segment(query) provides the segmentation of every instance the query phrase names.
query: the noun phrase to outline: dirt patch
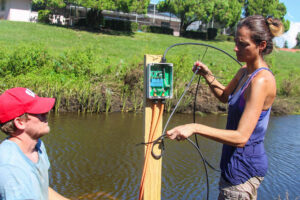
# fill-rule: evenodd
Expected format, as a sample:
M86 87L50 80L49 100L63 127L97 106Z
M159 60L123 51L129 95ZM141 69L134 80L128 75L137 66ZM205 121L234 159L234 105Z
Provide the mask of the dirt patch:
M131 91L133 89L136 87L137 83L139 83L141 78L144 76L144 73L141 67L140 67L138 68L137 68L133 70L129 73L124 76L124 85L127 85Z
M278 49L282 51L295 52L299 52L300 50L300 49L294 49L284 48L280 48Z
M219 114L226 114L228 111L228 104L226 103L222 103L213 95L208 86L204 85L201 85L198 92L196 104L196 110L197 112ZM291 98L287 98L277 97L275 100L271 111L273 115L283 115L295 113L299 113L300 109L300 102L295 99ZM192 85L187 95L193 96L193 99L185 108L180 110L180 112L185 113L192 113L194 110L194 100L196 85Z
M298 98L277 97L274 102L272 108L272 114L278 115L295 114L299 113L300 111L300 102L298 99Z

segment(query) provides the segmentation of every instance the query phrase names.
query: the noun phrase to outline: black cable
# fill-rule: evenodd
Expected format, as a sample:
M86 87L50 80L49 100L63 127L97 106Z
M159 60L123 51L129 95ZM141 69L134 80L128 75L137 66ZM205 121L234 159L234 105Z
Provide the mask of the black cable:
M146 144L154 143L155 145L159 143L159 141L164 139L166 136L165 132L168 125L179 104L185 94L190 86L192 81L193 81L195 75L198 71L198 69L196 69L196 70L193 75L193 76L185 90L181 96L174 109L168 119L163 130L163 132L161 136L155 140L150 142L145 143L145 142L139 144L147 145ZM162 58L162 61L160 62L164 63L166 62L166 58L165 58L168 51L172 48L176 46L185 45L197 45L209 47L215 49L224 53L234 60L241 66L242 66L242 64L227 52L219 48L209 45L201 43L179 43L172 45L166 49ZM158 159L162 156L160 155L155 155L153 152L153 146L152 149L152 155L157 159ZM164 145L163 147L162 145L162 150L164 150ZM163 141L160 143L163 145ZM207 52L207 49L206 50Z
M216 171L221 172L221 171L213 167L205 158L201 152L196 134L195 133L195 137L196 145L191 139L187 138L186 138L196 149L201 157L204 167L206 176L207 188L207 200L209 200L209 180L206 163L211 169L212 169ZM164 53L162 60L162 62L166 62L166 55L168 51L172 48L176 46L183 45L196 45L205 46L207 47L205 52L201 60L203 60L204 57L207 51L208 47L218 50L224 53L230 57L234 60L241 66L242 66L242 64L232 56L223 50L213 46L205 44L199 43L177 43L167 48ZM160 158L162 154L158 156L156 156L153 152L153 148L156 143L160 140L162 140L161 145L162 143L162 153L164 149L163 137L164 139L165 135L165 130L174 112L175 111L173 111L169 118L167 123L164 129L162 136L157 139L154 143L152 147L152 154L155 158L159 159ZM196 105L198 90L200 83L200 79L201 75L199 77L196 89L194 103L193 118L194 124L196 121L195 117L196 109ZM186 88L186 90L182 95L176 106L174 110L176 109L187 90ZM193 79L195 75L198 71L198 69L197 69L194 74L190 82L190 84Z
M168 51L172 48L176 46L185 45L197 45L209 47L217 50L222 52L227 55L234 60L241 66L243 65L236 59L228 53L225 51L221 49L207 44L199 43L178 43L173 45L172 45L166 49L162 58L162 62L165 63L166 61L166 55Z
M198 71L198 69L196 69L190 81L186 87L184 91L179 99L167 121L165 125L161 136L155 140L147 143L141 143L144 144L148 144L153 143L151 152L152 156L156 159L160 159L164 153L165 148L164 147L164 139L166 136L166 129L177 108L188 90L194 78ZM191 139L187 138L186 138L196 149L201 157L201 158L203 162L206 176L207 190L207 200L209 199L209 178L206 164L211 168L216 171L220 172L220 170L215 169L205 158L202 153L200 149L199 144L195 144ZM153 150L154 146L159 144L161 145L162 153L159 155L155 154ZM197 92L199 87L200 81L200 75L199 77L197 86L197 90L196 90ZM194 124L195 122L195 107L194 109ZM197 139L197 137L195 134L195 138ZM196 95L197 97L197 93L196 91ZM195 100L196 102L196 97Z
M196 123L196 105L198 93L198 89L200 85L200 82L201 76L199 76L196 89L195 94L194 104L193 111L193 123ZM208 48L207 46L206 49L201 59L202 62L207 52ZM198 148L199 148L199 145L196 133L195 136L195 141Z
M165 125L161 136L154 140L146 143L140 143L145 145L148 144L153 143L151 152L153 157L156 159L160 159L161 158L163 154L165 149L164 146L164 138L166 137L166 133L165 132L168 125L176 110L182 99L185 95L191 84L195 76L199 69L196 69L190 81L186 87L184 91L176 105L168 119ZM207 189L207 200L209 200L209 180L208 175L207 168L206 164L212 169L216 171L221 172L215 168L206 160L202 154L198 143L197 137L195 134L196 145L191 139L187 138L186 138L196 149L201 157L201 158L203 162L206 175ZM223 50L213 46L205 44L199 43L177 43L167 48L165 51L162 59L162 63L166 63L166 58L165 58L168 51L172 48L176 46L185 45L196 45L205 46L207 47L205 52L204 55L206 54L208 46L209 47L215 49L224 53L234 60L241 66L243 65L236 59L228 53ZM200 82L200 75L199 77L195 94L194 107L193 118L195 124L196 103L198 90L198 89ZM156 155L153 150L154 146L160 144L161 144L162 153L160 155ZM202 61L204 57L203 55L202 59Z
M196 149L201 157L201 158L203 162L204 167L206 176L206 181L207 185L206 183L207 189L207 200L209 200L209 180L207 168L206 164L205 160L206 161L199 148L198 147L191 139L187 138L186 138Z
M201 76L199 76L199 77L196 88L194 101L193 116L193 123L196 123L196 105L198 93L198 88L199 90ZM197 151L201 154L200 147L198 141L197 134L194 134L195 138L195 143L197 147ZM212 169L218 172L222 172L221 171L212 166L205 158L203 155L203 158L206 164ZM202 57L201 61L203 61L204 58L207 52L208 47L207 47ZM192 144L192 145L196 146L193 144Z
M200 148L198 141L197 134L194 134L195 140L195 144L192 140L188 138L187 139L196 149L201 157L204 166L206 177L207 196L207 200L209 200L209 190L210 192L209 183L209 178L206 164L211 168L217 171L220 171L218 170L217 170L206 160L201 151ZM199 76L195 93L194 103L193 112L193 123L196 123L196 107L197 101L198 91L200 84L201 76ZM206 47L206 49L202 57L201 61L203 61L204 58L207 52L208 47Z
M195 94L194 104L193 111L193 123L196 123L196 104L198 92L198 90L200 83L201 76L199 76L196 89ZM195 141L198 148L199 146L198 139L196 133L195 135Z

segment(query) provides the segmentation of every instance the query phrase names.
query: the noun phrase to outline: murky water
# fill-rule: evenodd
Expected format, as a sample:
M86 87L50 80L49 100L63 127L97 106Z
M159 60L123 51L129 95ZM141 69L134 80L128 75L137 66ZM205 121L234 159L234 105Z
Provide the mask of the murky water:
M143 155L144 147L135 145L143 141L143 114L117 113L96 115L92 114L80 115L69 113L64 113L57 115L51 115L49 121L51 128L51 133L43 138L47 149L52 168L50 183L53 188L65 196L75 199L138 199L139 186L144 160ZM259 190L258 199L278 199L279 194L281 199L285 199L287 191L291 200L300 198L300 116L283 116L279 117L272 117L266 138L265 146L269 157L269 171ZM166 150L163 160L162 183L162 199L166 200L173 199L206 199L206 181L204 168L200 156L190 143L166 140ZM221 153L221 144L202 138L198 137L202 152L211 164L218 167ZM211 115L203 117L197 117L197 122L221 128L225 127L226 117L222 116ZM209 169L210 199L216 199L218 194L218 185L219 173ZM192 122L192 115L177 114L173 118L169 126ZM0 139L5 138L2 133ZM168 116L164 116L165 122Z

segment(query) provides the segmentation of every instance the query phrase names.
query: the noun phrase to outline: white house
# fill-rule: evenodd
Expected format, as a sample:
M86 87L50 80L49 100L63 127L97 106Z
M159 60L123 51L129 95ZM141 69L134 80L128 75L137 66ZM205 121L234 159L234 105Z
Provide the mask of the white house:
M4 19L14 21L23 21L27 22L31 21L31 0L0 0L0 19Z

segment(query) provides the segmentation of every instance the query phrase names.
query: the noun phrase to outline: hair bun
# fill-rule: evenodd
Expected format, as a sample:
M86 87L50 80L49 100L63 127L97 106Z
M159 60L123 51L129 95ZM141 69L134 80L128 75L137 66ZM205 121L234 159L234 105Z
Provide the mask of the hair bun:
M283 25L281 21L272 17L267 17L266 20L266 22L270 30L270 32L272 35L274 37L282 35L284 31L284 29Z

